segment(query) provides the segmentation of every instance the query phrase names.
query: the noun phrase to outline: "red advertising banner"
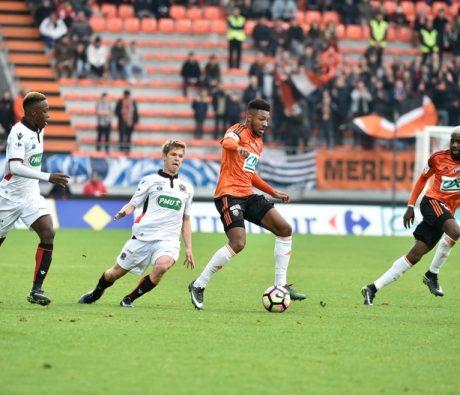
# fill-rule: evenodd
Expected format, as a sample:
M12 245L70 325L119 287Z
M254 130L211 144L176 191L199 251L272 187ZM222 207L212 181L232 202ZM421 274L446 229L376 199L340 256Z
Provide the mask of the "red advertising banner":
M320 151L317 155L317 185L318 189L329 190L333 189L362 190L392 190L394 181L397 190L411 190L413 182L413 175L415 156L414 152L397 152L395 155L391 152L368 151L346 152Z

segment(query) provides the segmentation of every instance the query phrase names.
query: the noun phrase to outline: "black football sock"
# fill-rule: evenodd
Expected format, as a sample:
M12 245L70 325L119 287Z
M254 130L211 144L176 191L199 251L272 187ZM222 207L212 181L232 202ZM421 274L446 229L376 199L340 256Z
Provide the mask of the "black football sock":
M49 270L52 260L53 244L40 243L37 248L35 259L35 269L32 289L37 290L41 289L44 280Z
M102 295L106 288L107 288L111 287L114 283L115 282L110 282L106 280L103 273L98 281L98 283L96 287L93 291L93 294L98 297L99 297Z
M144 294L150 291L154 288L155 288L156 284L152 283L148 274L144 277L143 277L135 289L128 295L126 296L128 297L133 301L140 297Z

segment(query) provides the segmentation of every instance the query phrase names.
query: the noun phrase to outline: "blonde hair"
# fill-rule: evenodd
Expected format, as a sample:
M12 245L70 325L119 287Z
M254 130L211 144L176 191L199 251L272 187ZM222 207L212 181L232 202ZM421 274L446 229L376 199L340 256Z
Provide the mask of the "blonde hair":
M39 92L32 91L32 92L27 93L23 100L22 106L23 105L24 110L28 109L31 106L39 102L47 100L45 95Z
M167 140L162 146L162 153L166 155L169 153L172 148L182 148L184 151L184 153L186 149L186 145L183 141L177 140Z

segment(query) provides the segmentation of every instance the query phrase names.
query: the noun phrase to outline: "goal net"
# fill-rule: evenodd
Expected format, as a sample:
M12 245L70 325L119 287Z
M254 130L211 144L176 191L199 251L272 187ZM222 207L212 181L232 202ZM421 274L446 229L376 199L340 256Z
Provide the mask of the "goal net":
M414 172L414 182L416 181L424 167L430 155L437 151L441 150L448 149L450 144L450 136L454 128L450 126L426 126L424 131L416 135L416 146Z

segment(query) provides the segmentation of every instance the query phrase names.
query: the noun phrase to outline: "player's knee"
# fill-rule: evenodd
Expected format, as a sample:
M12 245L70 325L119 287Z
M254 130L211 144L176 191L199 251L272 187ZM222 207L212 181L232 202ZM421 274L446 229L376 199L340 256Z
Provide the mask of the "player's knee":
M233 251L237 254L242 251L245 247L246 241L243 239L237 239L239 240L234 240L229 243L230 246Z
M460 237L460 227L455 227L454 229L450 230L447 234L452 240L457 241Z
M290 237L292 234L292 228L290 224L286 223L279 229L279 232L278 236L281 237Z
M43 243L52 244L54 240L55 233L53 229L51 228L43 230L39 233L40 240Z
M414 265L419 262L424 254L418 251L410 251L406 256L407 260L413 265Z

